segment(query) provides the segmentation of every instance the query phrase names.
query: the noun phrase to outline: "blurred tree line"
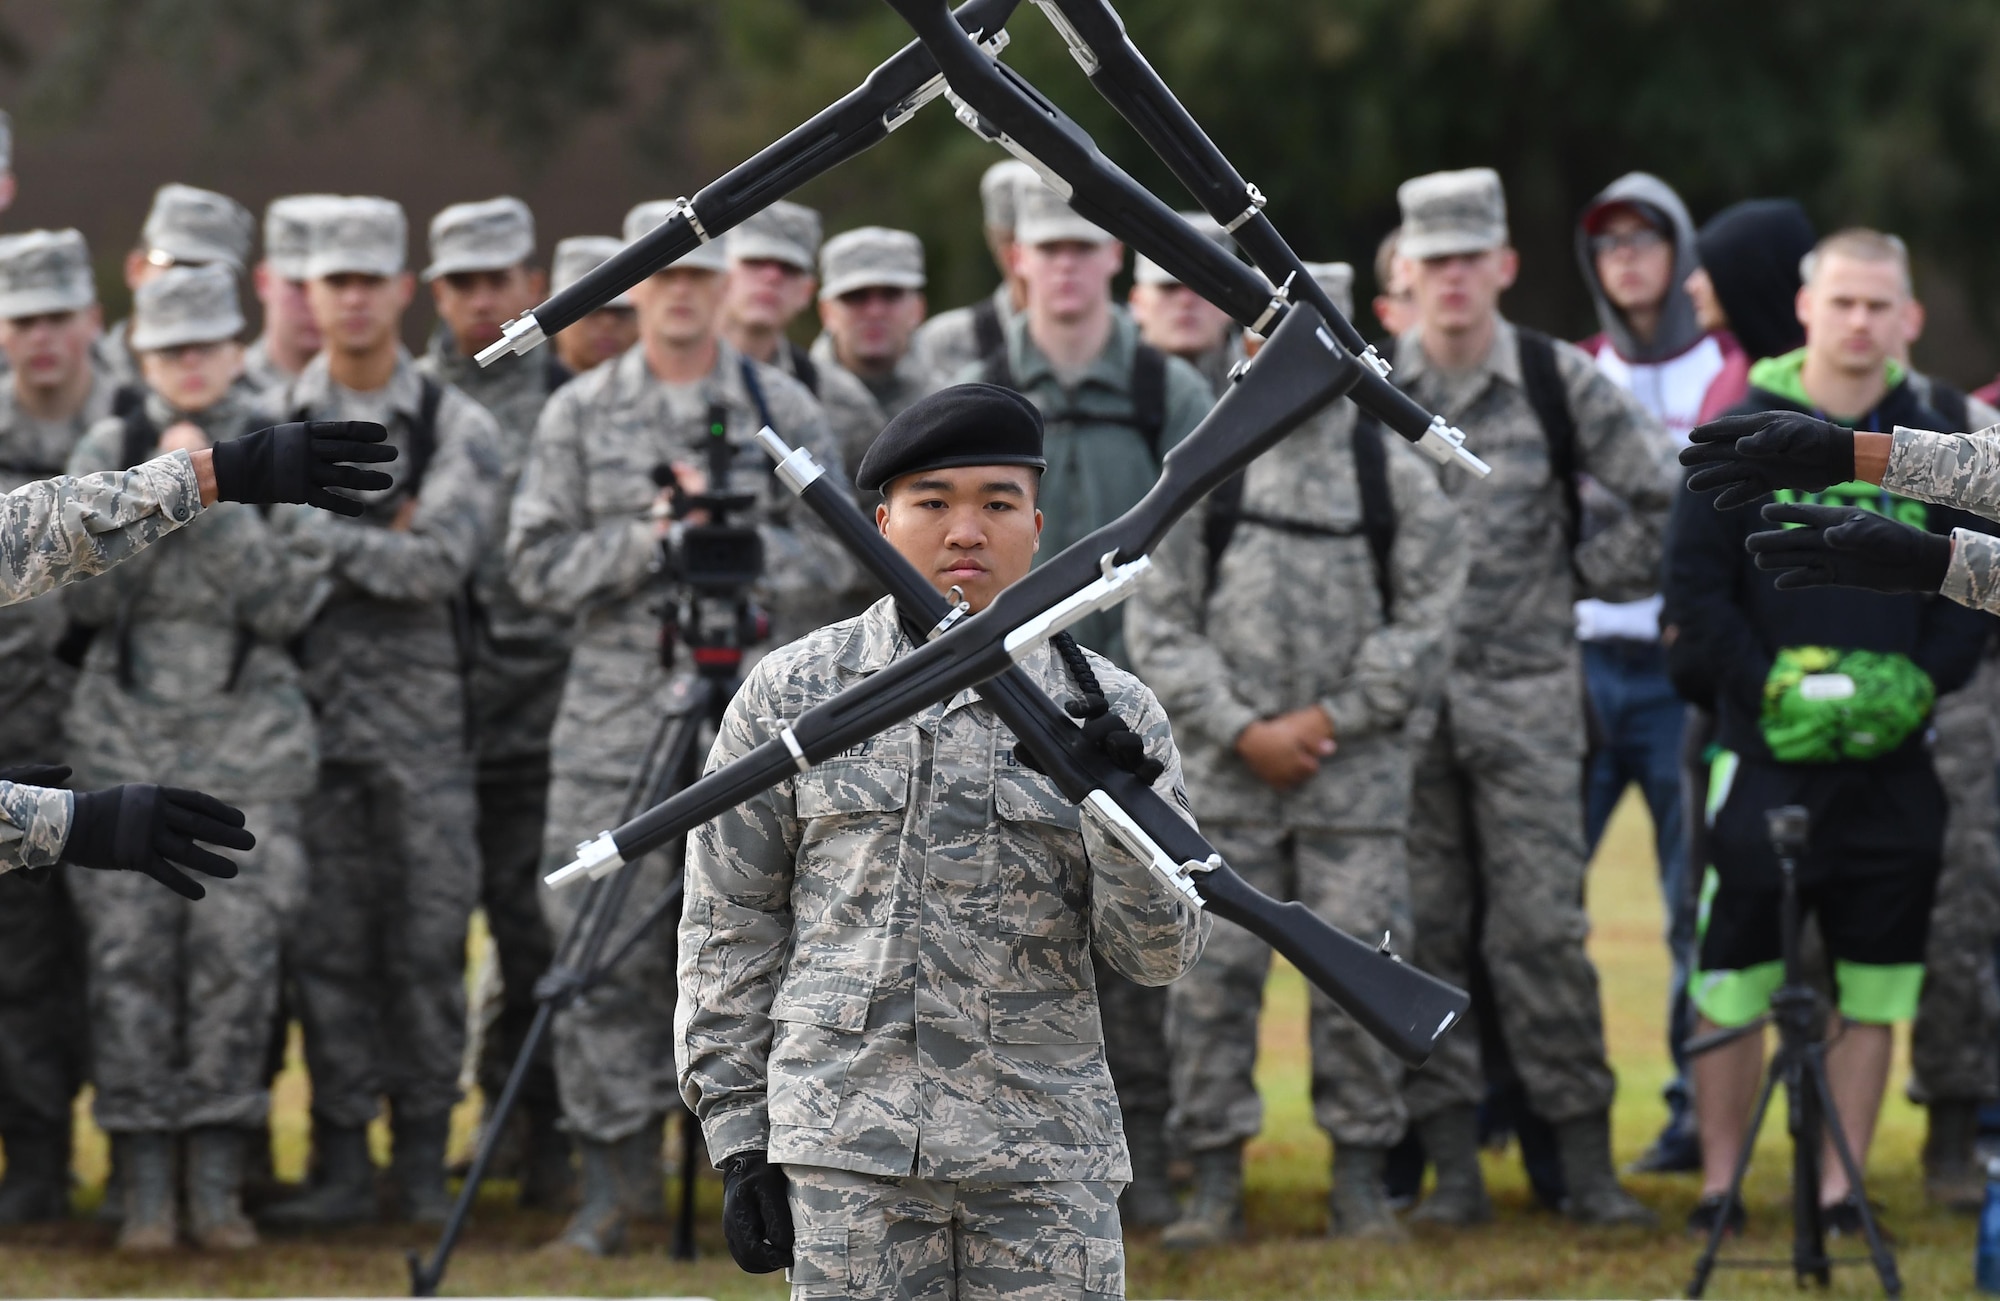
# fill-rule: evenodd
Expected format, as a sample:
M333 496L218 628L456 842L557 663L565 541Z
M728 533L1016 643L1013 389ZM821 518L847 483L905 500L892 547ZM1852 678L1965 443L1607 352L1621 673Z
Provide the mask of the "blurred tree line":
M1242 171L1270 197L1269 211L1305 257L1352 260L1365 287L1375 241L1394 221L1397 182L1435 168L1487 164L1503 173L1525 273L1509 304L1515 314L1573 334L1591 325L1570 244L1576 210L1609 179L1635 167L1656 172L1678 188L1699 220L1737 198L1788 193L1803 200L1823 230L1861 222L1901 232L1919 256L1920 291L1956 281L1980 326L1999 326L2000 244L1989 237L2000 200L2000 7L1985 0L1466 0L1122 0L1119 6L1135 41ZM408 83L532 155L561 149L566 133L593 114L622 115L642 156L680 159L675 175L715 175L846 91L908 38L894 14L872 0L69 0L65 37L33 68L32 112L80 113L133 49L168 55L208 89L221 117L318 95L317 112L384 80ZM993 280L977 231L976 175L998 154L963 131L940 101L874 152L799 195L826 210L830 229L872 220L917 229L931 249L934 303L964 301ZM1045 19L1024 2L1006 57L1096 135L1106 152L1178 207L1187 196L1088 86ZM669 76L640 76L641 54L672 48Z

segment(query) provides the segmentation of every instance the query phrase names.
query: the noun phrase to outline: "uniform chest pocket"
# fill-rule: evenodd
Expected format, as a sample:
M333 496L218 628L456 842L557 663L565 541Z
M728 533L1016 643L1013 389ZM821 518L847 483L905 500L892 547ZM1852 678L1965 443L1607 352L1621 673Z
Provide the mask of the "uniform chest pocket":
M1000 932L1056 938L1077 938L1086 933L1089 902L1087 864L1081 828L1081 809L1067 801L1047 777L1018 765L1004 746L995 763L995 921Z
M913 766L906 747L881 745L878 737L876 751L864 757L835 759L801 774L796 783L796 810L802 831L791 903L798 920L825 925L876 927L886 925L891 915L904 843Z

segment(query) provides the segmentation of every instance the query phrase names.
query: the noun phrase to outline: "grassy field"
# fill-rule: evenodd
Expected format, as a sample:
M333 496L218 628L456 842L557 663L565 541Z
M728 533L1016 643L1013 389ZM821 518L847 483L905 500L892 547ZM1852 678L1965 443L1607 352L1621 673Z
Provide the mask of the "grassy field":
M1266 1129L1250 1149L1247 1245L1190 1260L1169 1256L1141 1237L1130 1242L1129 1293L1136 1298L1674 1296L1683 1290L1696 1247L1676 1230L1697 1193L1691 1178L1636 1179L1635 1188L1670 1227L1657 1232L1577 1230L1533 1208L1512 1154L1488 1157L1487 1172L1501 1211L1495 1226L1456 1235L1425 1234L1403 1247L1360 1247L1323 1240L1329 1146L1310 1122L1303 1027L1304 987L1295 972L1281 967L1271 981L1259 1071L1267 1103ZM220 1258L187 1251L162 1259L128 1262L110 1252L111 1231L80 1221L0 1235L0 1296L221 1295L241 1296L407 1294L406 1249L429 1250L428 1234L396 1229L355 1230L306 1242L273 1242L241 1257ZM1621 1161L1640 1151L1664 1118L1659 1092L1668 1072L1661 1036L1665 966L1646 815L1630 800L1614 823L1591 877L1592 949L1602 974L1608 1031L1621 1085L1615 1128ZM716 1225L720 1185L708 1180L702 1188L703 1259L689 1266L666 1259L664 1226L644 1226L630 1257L586 1264L536 1251L559 1228L559 1218L513 1210L505 1187L491 1189L446 1281L448 1294L779 1296L779 1278L750 1279L727 1261ZM1868 1178L1896 1235L1907 1296L1920 1298L1970 1296L1974 1222L1924 1209L1916 1159L1922 1114L1902 1099L1900 1063ZM1749 1188L1753 1232L1738 1251L1780 1257L1788 1248L1782 1111L1768 1120ZM305 1081L295 1069L284 1081L277 1108L282 1174L295 1176L303 1162ZM1790 1274L1725 1272L1709 1289L1713 1297L1793 1296ZM80 1207L96 1202L104 1164L103 1141L79 1110ZM1837 1272L1834 1295L1877 1295L1872 1274L1859 1266ZM470 1105L461 1111L460 1143L470 1128Z

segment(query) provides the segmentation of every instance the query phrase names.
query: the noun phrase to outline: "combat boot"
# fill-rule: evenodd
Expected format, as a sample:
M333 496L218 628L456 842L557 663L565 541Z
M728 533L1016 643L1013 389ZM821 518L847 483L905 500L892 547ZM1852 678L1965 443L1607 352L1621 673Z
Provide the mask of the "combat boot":
M1978 1102L1940 1100L1928 1104L1928 1127L1922 1154L1926 1198L1931 1204L1957 1211L1978 1212L1984 1204L1986 1180L1976 1161L1975 1146L1978 1134Z
M185 1149L184 1193L189 1233L200 1248L213 1251L240 1251L256 1246L259 1240L252 1224L243 1212L241 1201L244 1176L246 1130L232 1127L203 1127L188 1133Z
M7 1129L0 1133L0 1145L4 1145L5 1167L4 1179L0 1179L0 1225L17 1225L63 1219L69 1210L70 1131L65 1124Z
M114 1143L119 1147L123 1182L124 1212L116 1246L119 1251L140 1253L168 1251L177 1246L178 1232L174 1171L174 1135L166 1133L131 1133L114 1135Z
M1222 1245L1240 1238L1244 1231L1243 1202L1243 1143L1239 1141L1194 1154L1195 1184L1193 1196L1181 1216L1163 1230L1159 1245L1170 1250L1196 1250Z
M664 1116L654 1116L642 1125L638 1131L613 1145L621 1198L626 1211L634 1220L661 1221L665 1220Z
M602 1258L624 1252L629 1220L627 1201L620 1183L618 1145L579 1137L574 1143L579 1156L581 1200L561 1235L545 1248L553 1252L577 1252Z
M1385 1182L1388 1148L1335 1142L1332 1164L1332 1188L1329 1201L1329 1237L1399 1242L1407 1236L1388 1204Z
M1567 1192L1562 1212L1575 1223L1598 1226L1630 1225L1648 1227L1657 1225L1657 1216L1619 1185L1612 1163L1608 1110L1568 1120L1556 1125L1556 1140Z
M575 1202L576 1179L573 1167L573 1148L568 1136L559 1127L560 1110L553 1106L536 1106L526 1110L528 1141L517 1204L524 1209L569 1210Z
M397 1191L397 1218L405 1222L427 1225L441 1225L447 1220L452 1203L445 1184L445 1157L451 1116L447 1112L429 1116L392 1116L391 1180Z
M1411 1214L1411 1222L1458 1227L1486 1223L1493 1218L1493 1209L1485 1187L1480 1163L1476 1112L1470 1105L1450 1107L1420 1121L1417 1126L1424 1148L1436 1170L1435 1186Z
M305 1193L270 1206L260 1213L259 1222L269 1230L308 1229L349 1225L372 1221L378 1213L375 1185L375 1170L369 1150L366 1127L339 1127L323 1124L316 1127L317 1180Z
M1167 1150L1164 1116L1157 1113L1145 1112L1127 1115L1126 1133L1133 1179L1119 1199L1120 1220L1126 1228L1161 1228L1179 1218L1180 1208L1169 1187Z

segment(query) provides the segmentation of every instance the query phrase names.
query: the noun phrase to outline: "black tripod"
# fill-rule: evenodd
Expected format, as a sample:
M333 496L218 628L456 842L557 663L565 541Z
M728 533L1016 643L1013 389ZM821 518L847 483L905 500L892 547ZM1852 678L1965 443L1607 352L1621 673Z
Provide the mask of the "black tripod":
M660 663L672 673L680 646L687 649L696 671L676 680L671 706L661 714L621 802L621 823L698 779L704 758L703 738L713 735L739 686L745 649L769 637L769 618L747 596L763 569L762 543L754 526L729 525L728 514L753 507L756 495L726 492L732 449L727 440L725 413L712 411L707 425L710 493L686 494L674 487L675 475L666 466L654 470L655 481L673 493L675 519L696 515L705 522L677 527L666 548L673 591L661 606ZM503 1088L486 1121L474 1157L429 1261L407 1252L413 1297L434 1297L535 1057L555 1015L603 981L665 916L678 913L684 888L680 874L613 943L636 875L636 860L591 883L578 915L534 990L538 1006ZM684 1114L679 1206L670 1253L675 1260L693 1260L697 1135L694 1117ZM685 854L684 839L673 852Z
M1799 1284L1809 1279L1828 1287L1833 1266L1863 1263L1864 1257L1830 1257L1826 1250L1826 1228L1820 1200L1822 1138L1829 1135L1857 1204L1872 1264L1888 1297L1900 1298L1901 1286L1895 1258L1887 1246L1867 1200L1860 1167L1847 1142L1825 1068L1826 1044L1815 1033L1822 1021L1820 993L1803 976L1799 950L1800 914L1796 860L1806 847L1810 826L1806 808L1788 805L1766 812L1768 832L1781 873L1781 946L1784 980L1771 999L1771 1011L1746 1025L1697 1037L1687 1047L1691 1058L1777 1025L1779 1040L1723 1201L1688 1288L1689 1298L1701 1298L1714 1268L1792 1269ZM1781 1083L1785 1089L1793 1154L1792 1177L1793 1243L1790 1259L1718 1259L1720 1245L1733 1212L1741 1205L1742 1186L1771 1097Z

